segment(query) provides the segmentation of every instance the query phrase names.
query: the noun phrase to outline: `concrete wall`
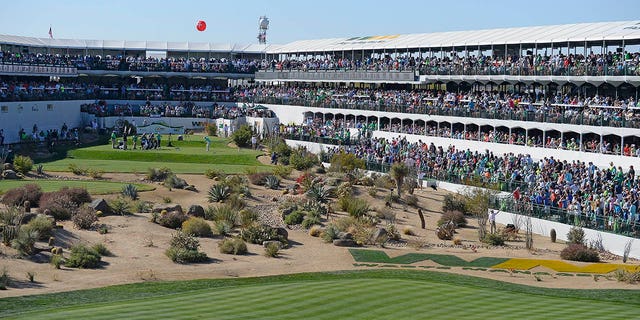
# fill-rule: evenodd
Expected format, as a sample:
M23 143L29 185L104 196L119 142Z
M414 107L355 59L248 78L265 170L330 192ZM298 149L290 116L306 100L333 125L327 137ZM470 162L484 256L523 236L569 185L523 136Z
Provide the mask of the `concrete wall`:
M5 143L13 143L19 141L18 131L22 128L30 135L34 124L38 125L38 130L60 129L65 121L69 128L79 127L83 125L80 110L80 104L93 103L93 100L75 100L73 101L44 101L22 102L0 102L0 128L4 130Z

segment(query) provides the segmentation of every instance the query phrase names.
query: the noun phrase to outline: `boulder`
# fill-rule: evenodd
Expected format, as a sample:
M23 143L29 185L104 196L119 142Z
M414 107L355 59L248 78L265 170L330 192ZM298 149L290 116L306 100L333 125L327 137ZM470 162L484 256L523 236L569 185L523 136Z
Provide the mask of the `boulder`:
M279 228L275 228L277 236L278 235L283 240L288 240L288 232L285 228L281 227L277 227Z
M179 211L177 212L183 213L184 212L181 206L182 205L176 204L172 205L166 204L158 204L156 205L155 205L152 211L152 212L157 213L159 213L163 211L164 210L166 210L166 212Z
M355 241L351 239L337 239L333 240L333 245L343 247L355 247L356 245Z
M275 240L269 240L267 241L263 241L263 247L267 248L270 244L274 243L277 244L279 249L282 249L283 247L283 246L282 242Z
M99 198L94 200L88 206L96 211L100 211L104 214L106 214L110 212L110 208L107 202L103 198Z
M185 179L180 178L176 176L174 179L174 183L173 187L177 189L184 189L189 186Z
M13 170L14 168L12 163L4 163L3 168L3 170Z
M353 235L351 233L345 232L340 232L338 235L338 239L345 240L353 240Z
M374 232L371 237L371 239L373 243L377 243L385 241L388 239L388 233L386 229L382 228L377 228Z
M195 186L193 185L189 185L185 187L184 186L184 190L190 191L197 192L197 190Z
M2 177L5 179L20 179L20 178L17 173L13 170L9 170L4 170L2 173Z
M191 205L188 210L187 214L193 216L203 218L205 214L205 211L203 207L199 205Z

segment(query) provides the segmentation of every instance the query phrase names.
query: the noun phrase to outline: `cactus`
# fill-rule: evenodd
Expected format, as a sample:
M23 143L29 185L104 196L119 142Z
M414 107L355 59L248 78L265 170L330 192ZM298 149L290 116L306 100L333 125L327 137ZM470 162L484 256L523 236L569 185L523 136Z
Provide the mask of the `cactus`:
M556 230L551 228L550 233L551 242L554 243L556 242Z
M268 175L270 176L265 177L264 184L266 188L274 190L278 189L280 185L280 179L273 175Z
M209 202L224 202L231 194L230 190L228 189L230 188L225 185L221 184L217 184L210 187L208 194L208 198Z
M121 192L123 196L128 197L133 200L136 200L138 197L138 190L136 186L132 184L128 184L124 186L123 187Z
M5 225L2 229L2 243L8 246L12 243L10 242L17 237L19 230L19 226L15 226Z
M23 204L25 214L26 213L30 213L31 209L31 206L30 201L26 200Z
M55 238L53 237L49 237L48 243L48 247L49 245L50 247L54 245L53 244L55 240Z

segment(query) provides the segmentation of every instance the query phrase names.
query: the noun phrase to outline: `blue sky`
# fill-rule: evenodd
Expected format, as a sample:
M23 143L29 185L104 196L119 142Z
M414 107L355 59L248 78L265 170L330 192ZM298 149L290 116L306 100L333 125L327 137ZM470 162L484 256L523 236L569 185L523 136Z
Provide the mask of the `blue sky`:
M569 0L505 1L478 0L436 1L406 0L402 1L350 0L307 0L215 1L177 0L135 1L116 0L102 1L39 0L19 1L4 1L0 13L0 33L25 36L46 37L51 24L55 38L125 40L192 41L247 44L256 42L258 16L266 15L270 18L271 24L267 39L269 43L285 43L297 40L337 37L347 37L495 28L590 22L633 20L639 19L640 0L594 1L590 0L576 1ZM195 25L199 19L206 20L208 27L205 32L196 32Z

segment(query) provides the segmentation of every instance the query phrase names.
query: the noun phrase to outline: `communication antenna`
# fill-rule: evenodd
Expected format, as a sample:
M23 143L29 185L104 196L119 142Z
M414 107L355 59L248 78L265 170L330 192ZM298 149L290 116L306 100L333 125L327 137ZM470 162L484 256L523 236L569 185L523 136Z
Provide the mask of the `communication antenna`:
M269 27L269 19L265 16L260 16L259 19L258 23L259 25L259 29L257 38L259 42L259 44L266 44L266 39L267 31Z

